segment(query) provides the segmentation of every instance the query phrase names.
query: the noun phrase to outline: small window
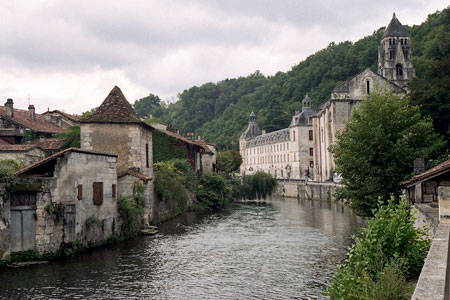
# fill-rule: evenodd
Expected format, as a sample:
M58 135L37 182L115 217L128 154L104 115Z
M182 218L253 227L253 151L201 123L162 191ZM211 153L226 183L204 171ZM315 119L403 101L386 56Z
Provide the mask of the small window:
M310 161L310 167L313 168L314 168L314 161Z
M309 152L310 156L313 156L314 154L314 149L313 148L309 148Z
M112 198L116 198L116 184L112 184Z
M295 141L295 131L293 131L293 141Z
M94 182L93 185L93 204L96 205L101 205L103 202L103 182Z
M77 198L78 200L82 200L82 197L83 189L81 184L80 183L77 187Z
M368 95L370 92L370 82L368 79L366 82L366 91Z
M309 130L309 140L312 141L313 139L313 131L311 130Z
M401 76L403 76L403 69L402 64L397 64L396 67L396 75Z

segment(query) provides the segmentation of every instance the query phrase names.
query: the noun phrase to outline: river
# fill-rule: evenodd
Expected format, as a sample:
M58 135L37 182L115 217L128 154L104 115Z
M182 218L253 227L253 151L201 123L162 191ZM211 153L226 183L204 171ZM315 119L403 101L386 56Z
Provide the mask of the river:
M201 215L190 213L160 225L160 234L132 239L115 246L109 246L59 261L22 268L0 269L0 299L296 299L324 299L321 293L339 263L344 259L346 251L351 242L350 236L363 222L349 208L333 202L284 199L276 199L268 201L234 203L220 213Z

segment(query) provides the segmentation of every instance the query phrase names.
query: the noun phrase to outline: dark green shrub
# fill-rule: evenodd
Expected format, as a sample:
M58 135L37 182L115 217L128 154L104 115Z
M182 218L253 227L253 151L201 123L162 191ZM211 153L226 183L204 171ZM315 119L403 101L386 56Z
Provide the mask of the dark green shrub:
M17 171L21 170L24 166L20 161L11 159L6 159L4 160L0 160L0 178L12 178Z
M393 196L385 207L381 203L373 218L369 220L367 228L361 228L359 237L353 235L354 243L350 249L346 262L338 268L336 276L326 290L326 294L333 299L406 299L403 293L406 288L406 283L402 284L405 278L413 278L419 275L429 248L431 241L425 230L414 228L414 219L411 213L411 208L403 199L400 204L396 204ZM379 298L367 293L378 291L379 294L388 293L390 288L396 293L394 298ZM388 281L397 277L398 285Z
M145 200L144 191L144 187L140 182L136 181L133 186L133 196L129 197L122 195L118 195L117 201L119 216L122 220L122 234L125 236L136 236L140 229L140 220L144 212L144 206Z
M219 208L224 206L230 202L232 198L231 188L228 185L224 178L219 175L215 173L208 173L203 175L198 186L197 191L197 199L198 201L197 208Z
M241 186L237 186L233 185L233 197L237 199L247 199L251 200L258 199L265 199L272 194L275 190L277 186L277 182L275 178L271 175L261 171L259 171L252 175L248 175L244 176L242 182Z
M195 191L197 184L198 180L197 176L195 172L191 167L190 163L185 159L172 159L166 162L173 164L174 167L179 176L179 179L181 179L183 185L190 191Z

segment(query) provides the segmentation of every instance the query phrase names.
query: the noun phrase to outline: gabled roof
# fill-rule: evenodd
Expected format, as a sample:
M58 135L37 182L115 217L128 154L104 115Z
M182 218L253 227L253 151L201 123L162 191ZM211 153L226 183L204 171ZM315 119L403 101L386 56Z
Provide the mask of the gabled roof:
M195 141L191 140L189 140L178 134L170 131L159 129L155 129L155 130L172 137L182 141L189 144L196 146L206 151L209 149L207 149L200 144Z
M450 172L450 159L446 161L432 168L431 168L424 172L415 176L408 180L403 182L402 184L407 187L410 187L420 182L422 182L433 178L443 174L443 173Z
M82 123L125 123L144 124L136 114L133 109L131 105L127 100L123 94L119 87L115 86L114 87L94 114L91 115L82 120Z
M368 72L372 74L381 78L393 86L394 89L399 90L405 93L406 93L406 90L402 88L393 82L389 81L388 79L377 73L373 72L370 68L366 68L366 69L360 72L356 75L350 78L343 82L332 90L332 93L346 93L350 92L350 84L352 80L365 72Z
M5 106L0 106L0 116L5 119L21 127L28 128L34 132L45 133L57 133L63 131L64 129L46 120L45 116L35 113L35 121L31 121L29 118L29 110L14 109L14 114L12 118L7 115Z
M43 115L55 113L60 114L64 116L74 122L79 122L78 116L63 112L63 111L58 110L55 110L51 111L47 111L41 114Z
M409 34L402 25L396 17L395 13L394 13L392 18L383 35L383 39L385 37L407 37L411 36Z
M28 144L33 144L38 146L39 147L44 150L60 150L63 146L66 141L66 139L58 138L45 138L30 143Z

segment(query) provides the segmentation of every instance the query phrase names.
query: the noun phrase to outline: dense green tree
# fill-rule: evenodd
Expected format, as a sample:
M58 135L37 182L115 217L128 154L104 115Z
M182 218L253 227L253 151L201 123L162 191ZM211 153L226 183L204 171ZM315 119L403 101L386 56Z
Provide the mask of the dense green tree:
M237 171L242 163L242 158L238 151L229 150L219 153L217 157L218 167L220 171L224 173L229 175L230 174Z
M392 193L397 198L400 194L400 188L401 182L407 179L413 171L413 161L417 158L427 158L442 146L442 139L434 133L432 123L429 118L422 118L418 107L410 105L409 98L385 92L380 93L371 93L353 112L351 118L344 131L337 135L337 142L329 148L335 158L336 172L342 175L344 186L341 190L342 194L361 215L370 215L378 203L378 200L387 201Z
M75 125L68 128L64 131L53 135L54 137L59 138L66 139L66 140L63 146L65 148L73 147L78 148L80 147L80 127L79 125Z
M148 96L135 101L133 105L135 111L138 116L143 117L149 116L151 115L155 115L155 110L158 109L161 105L161 101L159 97L155 95L151 94Z

